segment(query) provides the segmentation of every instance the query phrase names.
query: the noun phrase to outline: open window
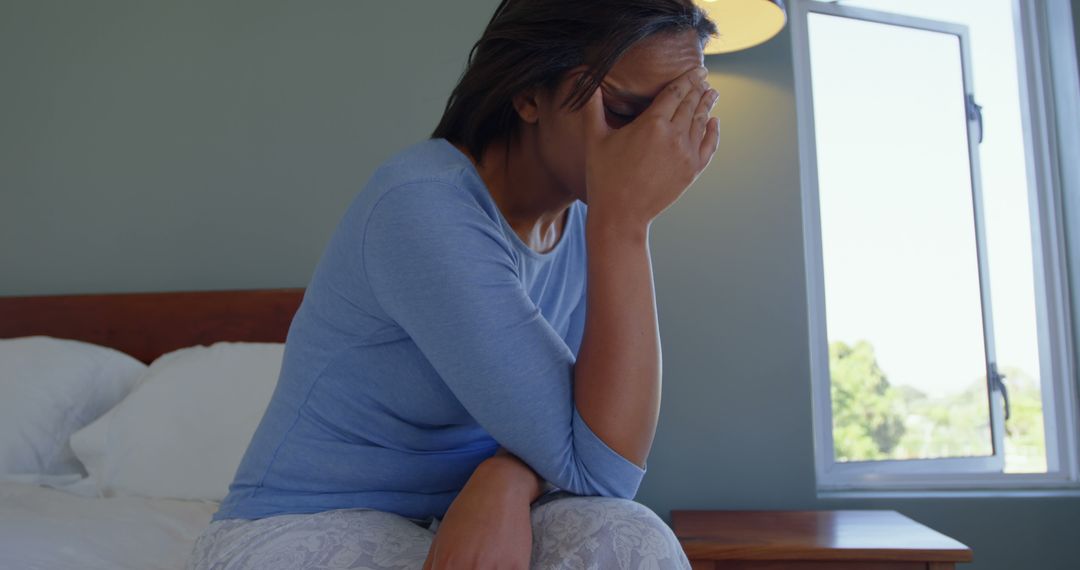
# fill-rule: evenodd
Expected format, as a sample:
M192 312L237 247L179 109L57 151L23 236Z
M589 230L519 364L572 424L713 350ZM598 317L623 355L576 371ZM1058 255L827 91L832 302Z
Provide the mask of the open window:
M1040 206L1056 189L1035 168L1045 156L1034 117L1049 117L1030 92L1045 86L1025 70L1047 55L1031 48L1046 9L1004 0L947 3L904 0L854 0L847 2L795 1L791 16L803 188L817 474L820 491L1071 486L1076 484L1076 389L1071 361L1069 306L1063 279L1064 249L1046 238L1059 234L1060 212ZM978 30L981 52L973 53L972 27ZM975 81L987 84L985 101Z

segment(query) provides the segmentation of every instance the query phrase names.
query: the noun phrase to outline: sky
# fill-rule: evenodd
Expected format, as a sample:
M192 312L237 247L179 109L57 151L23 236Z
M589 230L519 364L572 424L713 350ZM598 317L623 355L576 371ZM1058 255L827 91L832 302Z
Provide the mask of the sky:
M959 43L952 34L810 14L809 31L823 239L828 339L853 343L863 338L875 346L879 364L893 385L906 384L937 396L958 391L985 376L985 349L976 250L974 216ZM967 25L970 33L972 66L969 71L976 100L984 107L985 139L978 147L979 172L985 217L994 341L998 367L1019 367L1027 375L1039 379L1029 198L1011 0L847 0L843 4Z

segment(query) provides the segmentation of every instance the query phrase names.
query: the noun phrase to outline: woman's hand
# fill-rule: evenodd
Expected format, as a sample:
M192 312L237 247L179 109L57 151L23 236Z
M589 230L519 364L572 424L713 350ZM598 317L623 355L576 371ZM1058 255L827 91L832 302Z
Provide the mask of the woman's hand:
M531 503L540 493L542 482L531 469L517 458L500 450L499 454L481 463L449 508L440 523L422 570L493 569L513 569L528 570L531 560L532 540Z
M627 125L618 129L609 128L605 116L601 91L598 87L581 111L586 149L586 189L590 216L600 212L605 216L646 225L681 196L710 162L719 142L718 121L708 115L717 98L717 92L709 87L705 79L707 73L704 67L698 67L673 80L656 96L650 106Z

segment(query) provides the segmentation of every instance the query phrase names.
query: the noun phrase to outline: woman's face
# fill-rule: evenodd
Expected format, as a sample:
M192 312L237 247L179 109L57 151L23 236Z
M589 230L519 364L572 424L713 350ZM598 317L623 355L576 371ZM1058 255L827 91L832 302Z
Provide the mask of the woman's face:
M610 128L617 129L629 124L634 118L648 107L654 97L670 82L690 70L703 64L703 55L696 32L692 30L686 32L655 34L638 42L625 52L603 79L601 85L606 121ZM573 112L559 105L568 95L579 72L585 70L584 66L566 72L554 93L542 92L537 93L532 124L538 144L540 158L565 191L575 198L585 201L585 153L581 117L585 107Z

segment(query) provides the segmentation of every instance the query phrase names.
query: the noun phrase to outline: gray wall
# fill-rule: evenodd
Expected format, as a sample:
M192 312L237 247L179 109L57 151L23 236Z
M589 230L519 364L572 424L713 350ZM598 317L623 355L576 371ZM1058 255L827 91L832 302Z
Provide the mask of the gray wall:
M0 3L0 244L0 294L304 286L337 219L376 165L396 150L430 133L462 68L464 50L483 29L492 2L433 2L418 15L397 2L260 2L216 3L74 2L11 0Z
M395 151L429 135L462 68L468 49L486 24L496 0L431 2L421 11L411 3L326 1L310 3L272 1L212 4L7 0L0 10L0 295L303 286L343 209L376 165ZM920 500L818 500L815 495L799 179L790 41L787 32L762 47L709 61L720 93L721 146L711 167L685 197L654 224L652 247L665 359L663 414L639 499L666 519L675 508L777 509L862 508L896 509L973 547L976 569L1075 568L1080 554L1080 498L976 498Z

